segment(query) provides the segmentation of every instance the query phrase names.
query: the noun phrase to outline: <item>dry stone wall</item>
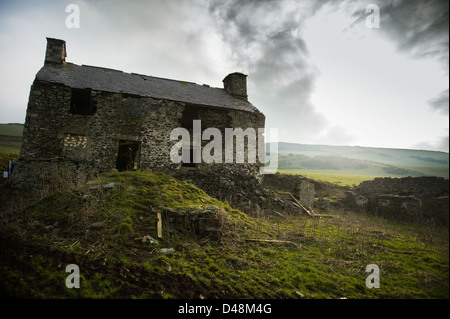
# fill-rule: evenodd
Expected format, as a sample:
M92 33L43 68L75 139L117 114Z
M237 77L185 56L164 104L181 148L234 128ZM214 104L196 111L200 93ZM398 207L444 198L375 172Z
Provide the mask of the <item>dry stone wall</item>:
M384 177L386 178L375 178L374 180L362 182L355 190L360 194L384 194L407 195L414 196L420 198L428 198L444 196L448 196L449 192L449 181L441 177L416 177L394 178Z
M449 226L449 185L447 179L436 177L408 177L404 178L377 178L372 181L365 181L351 191L347 192L343 204L348 208L357 211L369 213L395 220L410 221L422 221L442 225Z

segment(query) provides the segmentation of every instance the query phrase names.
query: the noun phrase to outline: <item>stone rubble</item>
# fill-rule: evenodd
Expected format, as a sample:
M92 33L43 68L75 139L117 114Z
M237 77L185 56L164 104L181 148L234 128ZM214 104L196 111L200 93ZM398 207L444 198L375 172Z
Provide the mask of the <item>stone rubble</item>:
M252 175L242 174L231 169L222 169L219 171L202 169L204 170L179 170L166 173L174 177L191 183L202 189L209 195L217 199L228 202L231 207L238 209L252 216L257 216L265 212L271 214L277 214L277 212L299 214L300 208L288 195L282 193L289 191L305 206L311 208L314 202L314 186L306 180L299 176L287 178L285 181L281 174L271 175L264 175L259 178ZM288 180L295 183L284 188L280 186ZM270 182L266 184L266 178L270 178ZM277 179L283 180L277 183Z

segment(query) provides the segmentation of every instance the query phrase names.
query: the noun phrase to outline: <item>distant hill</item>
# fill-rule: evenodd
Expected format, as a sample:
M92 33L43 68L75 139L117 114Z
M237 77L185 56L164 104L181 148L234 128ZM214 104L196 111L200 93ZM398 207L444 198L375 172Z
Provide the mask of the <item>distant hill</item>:
M316 145L300 144L280 142L278 146L279 161L277 170L297 171L334 174L364 175L397 177L412 176L437 176L449 178L449 153L433 151L402 149L376 148L353 146L338 146Z

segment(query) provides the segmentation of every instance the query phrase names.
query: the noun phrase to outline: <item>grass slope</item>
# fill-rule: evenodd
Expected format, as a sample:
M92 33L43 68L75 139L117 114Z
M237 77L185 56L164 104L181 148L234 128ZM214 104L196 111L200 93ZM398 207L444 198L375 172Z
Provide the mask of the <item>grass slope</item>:
M22 124L0 124L0 136L7 136L22 137L24 125Z
M333 184L338 186L351 187L359 185L361 182L375 179L378 176L360 175L336 174L317 173L298 171L278 171L279 173L284 174L301 175L313 180L321 182L325 182Z
M389 222L382 219L340 211L329 212L335 218L313 219L302 216L292 216L273 218L251 218L210 197L201 190L188 183L178 181L164 174L148 172L111 172L82 187L54 194L26 207L11 209L0 214L0 289L3 296L48 298L239 298L449 298L448 230L424 225L412 225ZM178 230L166 222L169 216L163 216L163 238L152 244L144 240L148 235L156 238L156 212L164 207L171 214L214 208L219 211L224 221L223 235L218 242L201 239L188 229ZM65 288L66 266L74 263L80 267L82 286L78 289ZM365 286L367 264L377 264L380 268L380 289L370 289ZM247 242L251 238L284 240L291 243ZM160 248L175 248L172 254L163 254ZM112 190L100 186L112 182L116 184Z

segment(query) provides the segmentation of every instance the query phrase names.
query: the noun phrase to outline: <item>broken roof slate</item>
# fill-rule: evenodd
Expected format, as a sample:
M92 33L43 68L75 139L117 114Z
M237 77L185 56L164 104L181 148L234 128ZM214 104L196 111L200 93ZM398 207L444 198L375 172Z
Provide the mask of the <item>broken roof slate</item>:
M50 64L44 65L36 75L36 80L54 83L62 84L72 88L84 89L89 88L93 90L119 93L123 93L155 98L171 100L194 104L232 109L253 112L258 111L250 102L236 98L231 95L224 89L218 88L214 88L189 82L179 81L131 73L126 73L121 71L99 67L67 63L63 66Z

